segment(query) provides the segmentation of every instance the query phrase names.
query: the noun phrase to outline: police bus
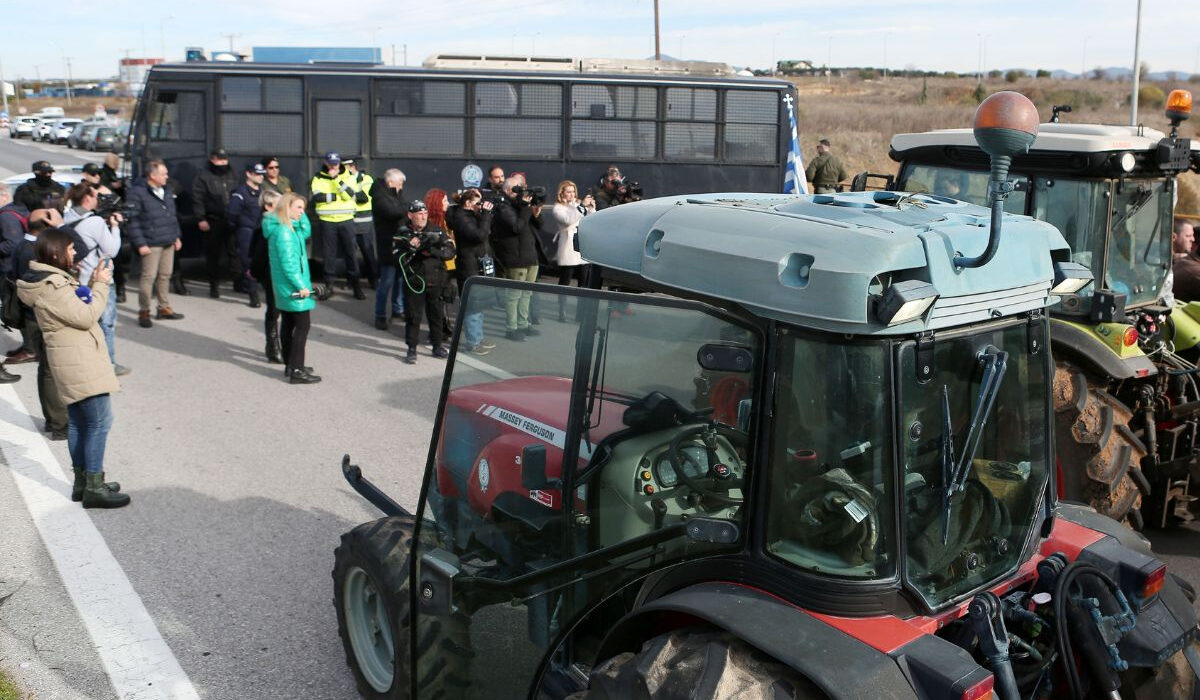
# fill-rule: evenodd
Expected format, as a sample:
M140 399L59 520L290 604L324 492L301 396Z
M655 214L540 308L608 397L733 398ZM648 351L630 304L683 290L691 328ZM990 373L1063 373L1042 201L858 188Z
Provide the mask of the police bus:
M279 159L282 172L304 193L325 152L360 155L367 170L377 175L395 166L408 175L406 190L416 195L436 186L451 191L461 186L460 173L471 162L485 171L495 162L509 172L526 172L530 185L545 185L551 198L559 180L574 179L582 191L596 182L610 164L619 166L628 179L639 182L647 197L694 192L743 191L781 192L791 143L788 112L795 97L793 85L781 80L738 76L725 64L584 59L535 59L435 56L420 68L327 64L289 64L202 62L156 65L151 70L135 112L129 153L134 176L140 176L148 158L163 158L179 186L181 213L188 213L190 181L214 147L224 147L238 173L245 162L271 155Z

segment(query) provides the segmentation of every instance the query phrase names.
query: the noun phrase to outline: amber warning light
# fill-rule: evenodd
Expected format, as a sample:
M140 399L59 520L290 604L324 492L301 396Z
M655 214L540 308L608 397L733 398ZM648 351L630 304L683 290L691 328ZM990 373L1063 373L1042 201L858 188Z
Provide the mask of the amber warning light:
M1178 89L1172 91L1169 95L1166 104L1166 115L1168 119L1175 123L1189 118L1192 110L1192 94L1186 90Z

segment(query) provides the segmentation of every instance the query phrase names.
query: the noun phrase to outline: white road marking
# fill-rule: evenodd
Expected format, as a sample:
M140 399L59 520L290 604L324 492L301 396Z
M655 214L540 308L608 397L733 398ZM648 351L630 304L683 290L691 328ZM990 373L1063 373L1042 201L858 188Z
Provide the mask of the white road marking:
M199 696L88 514L79 504L70 501L71 483L10 385L0 385L0 448L35 525L90 636L117 695L126 700L198 700Z

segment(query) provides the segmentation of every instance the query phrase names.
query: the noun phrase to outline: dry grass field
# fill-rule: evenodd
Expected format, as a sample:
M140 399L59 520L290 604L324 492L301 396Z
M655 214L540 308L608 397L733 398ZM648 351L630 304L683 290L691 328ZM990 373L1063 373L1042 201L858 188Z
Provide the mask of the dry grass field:
M828 80L824 78L796 78L800 138L806 155L812 154L817 140L823 137L832 140L835 152L851 172L895 173L898 165L887 156L892 134L944 128L970 127L977 103L975 77L898 78L863 80L853 77ZM1062 116L1064 122L1128 124L1130 84L1126 82L1087 80L1054 80L1047 78L1022 78L1011 84L1000 78L985 81L984 94L1013 89L1029 97L1038 108L1043 121L1049 121L1053 104L1071 104L1073 111ZM1177 212L1200 215L1200 176L1189 172L1181 178L1181 193ZM1160 102L1150 105L1144 96L1139 105L1140 123L1165 131L1168 125ZM1176 85L1143 83L1143 94L1149 84L1166 93L1175 88L1190 89L1200 99L1200 86L1184 83ZM1182 135L1200 139L1200 113L1181 127Z

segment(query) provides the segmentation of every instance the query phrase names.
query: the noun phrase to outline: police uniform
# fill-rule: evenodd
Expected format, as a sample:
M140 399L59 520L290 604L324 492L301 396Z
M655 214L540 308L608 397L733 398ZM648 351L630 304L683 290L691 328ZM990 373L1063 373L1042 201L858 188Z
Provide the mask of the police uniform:
M359 271L355 249L355 236L354 219L357 208L354 191L348 181L348 175L343 171L331 175L327 170L322 170L313 177L309 187L317 216L324 258L323 263L323 279L327 284L332 285L336 269L337 253L340 245L346 264L347 279L357 298L363 295L359 283ZM327 153L323 159L327 166L340 166L341 160L337 153Z

